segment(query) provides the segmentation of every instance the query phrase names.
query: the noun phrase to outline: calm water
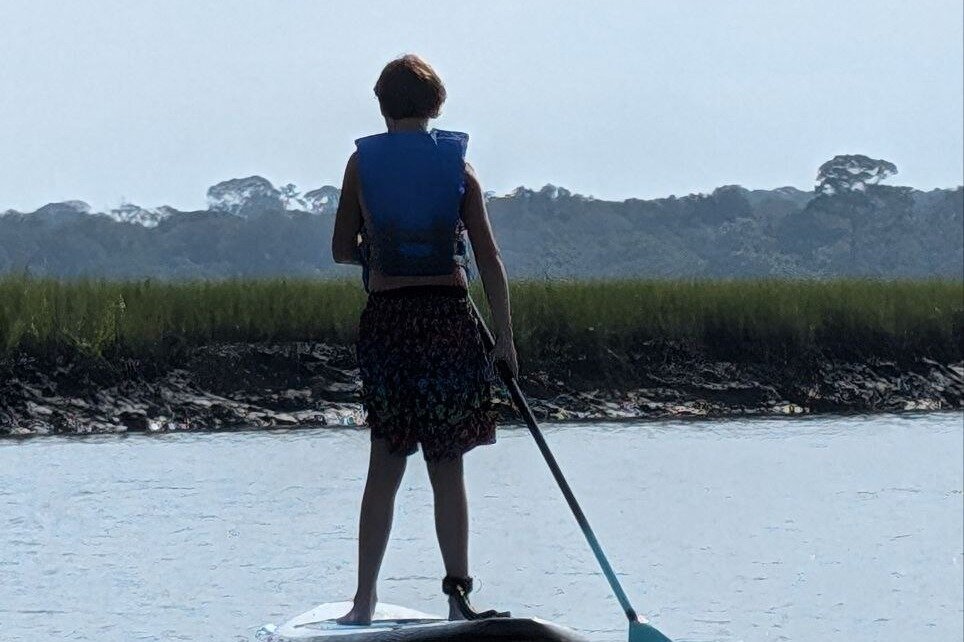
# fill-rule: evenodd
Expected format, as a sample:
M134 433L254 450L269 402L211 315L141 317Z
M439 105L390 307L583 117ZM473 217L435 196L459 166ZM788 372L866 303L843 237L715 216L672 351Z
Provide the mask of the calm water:
M862 418L546 426L547 437L638 610L676 640L848 640L960 640L964 634L962 580L962 419L960 413ZM367 459L367 433L356 428L292 432L55 438L0 443L0 640L251 640L259 625L282 620L321 602L347 599L353 590L357 510ZM477 582L476 605L543 617L578 628L595 640L621 640L626 636L621 613L526 430L502 429L499 444L474 451L466 460L472 515L471 557ZM442 613L441 562L434 538L430 494L421 454L414 456L406 473L380 591L382 600Z

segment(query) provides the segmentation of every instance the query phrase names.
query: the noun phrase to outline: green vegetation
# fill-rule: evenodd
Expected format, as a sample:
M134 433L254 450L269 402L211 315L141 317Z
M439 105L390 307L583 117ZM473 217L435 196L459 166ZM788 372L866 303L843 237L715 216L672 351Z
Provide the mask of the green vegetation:
M559 354L588 355L612 350L620 354L644 351L646 341L680 341L728 358L783 359L817 350L843 356L925 356L958 359L964 318L964 283L956 280L885 281L861 279L817 280L742 280L678 281L627 280L513 281L510 286L516 340L521 362ZM163 357L174 346L188 346L214 341L267 341L316 340L344 343L353 341L365 294L356 280L273 279L208 281L151 281L61 280L0 276L0 353L80 353L94 356L116 354ZM477 280L472 287L472 298L485 310L482 286Z
M872 183L895 169L891 163L843 155L820 167L818 191L803 191L788 187L749 190L737 185L722 186L709 193L654 199L600 200L548 185L537 191L520 187L509 195L487 199L487 208L505 266L512 278L701 278L833 278L849 276L889 278L939 277L958 280L964 269L964 187L926 191ZM227 181L211 188L208 211L144 210L128 203L106 215L90 214L81 202L51 203L31 213L4 213L0 204L0 272L59 278L86 276L116 279L198 279L288 277L319 278L357 277L357 267L335 264L329 251L339 190L329 186L304 194L306 211L287 210L298 202L257 176Z

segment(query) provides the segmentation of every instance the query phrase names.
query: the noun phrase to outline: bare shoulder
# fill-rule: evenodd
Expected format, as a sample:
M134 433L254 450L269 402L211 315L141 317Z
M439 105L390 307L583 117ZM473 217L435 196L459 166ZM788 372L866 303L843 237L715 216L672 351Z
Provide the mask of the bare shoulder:
M358 154L357 149L351 153L348 159L346 165L346 175L350 175L354 177L357 173L358 167Z
M470 163L466 160L464 173L466 190L467 194L473 194L477 193L481 194L481 185L475 170Z
M477 174L470 163L465 162L464 181L465 188L460 209L461 218L469 229L471 234L474 230L480 230L484 228L487 217L482 189Z
M343 194L353 194L358 190L359 186L358 158L356 149L349 157L346 163L343 179L342 190Z
M462 203L461 214L463 220L468 231L474 254L478 263L479 269L488 271L499 257L499 251L494 238L488 218L483 191L474 169L467 161L465 167L465 192Z

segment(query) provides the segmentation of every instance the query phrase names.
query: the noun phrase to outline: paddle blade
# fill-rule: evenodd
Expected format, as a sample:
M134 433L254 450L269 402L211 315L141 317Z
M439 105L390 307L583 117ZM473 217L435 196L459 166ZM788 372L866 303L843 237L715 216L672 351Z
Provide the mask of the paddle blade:
M667 637L650 624L641 621L629 622L629 642L673 642Z

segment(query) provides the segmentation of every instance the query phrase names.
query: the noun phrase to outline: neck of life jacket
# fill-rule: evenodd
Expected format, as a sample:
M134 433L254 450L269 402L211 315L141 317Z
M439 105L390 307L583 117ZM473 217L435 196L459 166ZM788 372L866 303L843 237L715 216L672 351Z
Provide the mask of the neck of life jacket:
M370 229L363 228L360 252L365 290L369 291L369 267L374 264L382 274L393 276L431 276L452 274L457 264L468 269L463 225L460 218L460 204L465 191L464 172L468 134L461 132L433 129L429 131L386 132L357 139L356 144L361 190L370 218Z

